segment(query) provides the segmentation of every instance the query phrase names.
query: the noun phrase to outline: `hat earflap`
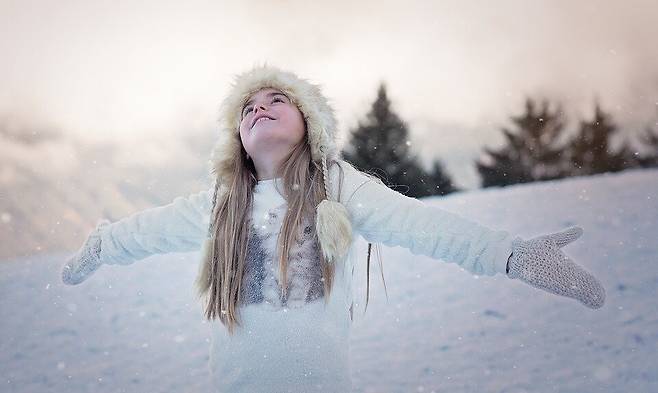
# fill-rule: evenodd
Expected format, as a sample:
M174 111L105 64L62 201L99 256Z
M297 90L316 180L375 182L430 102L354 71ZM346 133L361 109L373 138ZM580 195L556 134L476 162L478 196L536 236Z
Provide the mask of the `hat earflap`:
M333 201L329 199L328 173L326 163L326 156L322 155L322 168L326 198L319 203L316 210L316 230L321 248L325 259L330 263L334 263L343 257L347 252L351 244L352 238L352 230L348 212L344 205L337 201Z

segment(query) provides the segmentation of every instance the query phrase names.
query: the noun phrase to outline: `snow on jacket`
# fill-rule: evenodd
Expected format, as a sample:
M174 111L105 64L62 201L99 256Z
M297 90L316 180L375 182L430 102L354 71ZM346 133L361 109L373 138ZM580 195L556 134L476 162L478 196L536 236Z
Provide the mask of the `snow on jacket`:
M288 204L275 187L275 179L259 181L255 187L253 208L251 216L252 232L249 241L239 318L244 324L231 337L219 320L211 323L210 372L215 392L291 392L306 391L349 392L352 387L350 373L349 338L353 307L352 280L357 256L353 244L345 258L336 265L335 276L329 302L325 305L319 265L319 246L310 234L310 220L305 223L302 240L291 248L288 266L288 297L281 298L275 243ZM355 239L359 236L370 242L408 248L413 254L426 256L457 264L473 274L482 275L504 274L512 240L508 232L489 228L460 216L403 195L375 181L348 165L341 165L344 171L343 182L338 196L339 169L333 165L329 170L332 197L343 203L349 212ZM101 261L111 264L128 264L156 253L198 251L207 233L213 188L184 197L176 197L171 204L142 211L122 219L105 228L102 233Z

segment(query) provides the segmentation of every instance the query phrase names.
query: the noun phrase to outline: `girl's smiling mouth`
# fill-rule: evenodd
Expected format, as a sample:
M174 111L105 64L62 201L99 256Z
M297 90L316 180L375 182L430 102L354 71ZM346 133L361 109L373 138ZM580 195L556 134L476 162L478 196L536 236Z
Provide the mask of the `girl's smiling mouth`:
M261 121L274 120L276 120L275 119L267 115L260 115L262 116L258 116L253 122L251 127L252 129L255 125L257 123Z

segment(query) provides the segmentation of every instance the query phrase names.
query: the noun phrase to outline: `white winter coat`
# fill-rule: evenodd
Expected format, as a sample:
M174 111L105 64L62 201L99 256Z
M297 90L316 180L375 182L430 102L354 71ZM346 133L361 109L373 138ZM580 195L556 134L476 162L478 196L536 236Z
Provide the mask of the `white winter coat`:
M304 307L276 310L250 305L241 309L241 318L247 326L231 338L221 323L215 321L211 324L212 334L210 369L214 387L219 392L311 391L348 392L351 388L349 361L349 335L351 322L353 266L365 260L357 260L353 242L348 254L336 267L334 284L328 306L322 301L308 303ZM339 173L335 165L329 169L332 199L338 199L348 210L355 239L359 236L370 242L407 248L414 254L423 255L459 265L473 274L484 275L504 274L508 257L511 252L511 235L506 231L494 230L450 212L426 204L419 200L402 195L346 165L340 165L345 170L340 196L338 190ZM102 231L101 261L110 264L128 264L156 253L199 251L207 233L213 188L184 197L177 197L169 204L139 212L113 223ZM283 202L255 195L254 210L267 210L270 203L274 207Z

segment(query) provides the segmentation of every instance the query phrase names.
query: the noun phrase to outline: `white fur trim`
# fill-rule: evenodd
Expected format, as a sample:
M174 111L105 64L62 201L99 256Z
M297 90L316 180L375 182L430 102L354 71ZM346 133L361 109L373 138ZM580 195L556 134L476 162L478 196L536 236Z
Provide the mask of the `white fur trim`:
M350 246L352 238L352 231L348 213L346 208L338 202L332 201L326 199L321 201L317 208L316 225L316 230L322 251L327 261L333 263L342 258L347 252Z
M293 103L297 105L306 120L311 148L312 159L316 162L320 162L323 153L331 157L337 156L338 150L336 145L337 123L333 109L322 92L319 85L313 84L289 71L284 71L270 65L261 65L236 76L229 93L222 103L220 109L220 136L214 147L211 162L211 167L223 183L228 183L231 173L227 173L231 163L239 159L236 155L239 151L239 127L243 105L253 93L263 88L268 87L279 89L290 98Z

